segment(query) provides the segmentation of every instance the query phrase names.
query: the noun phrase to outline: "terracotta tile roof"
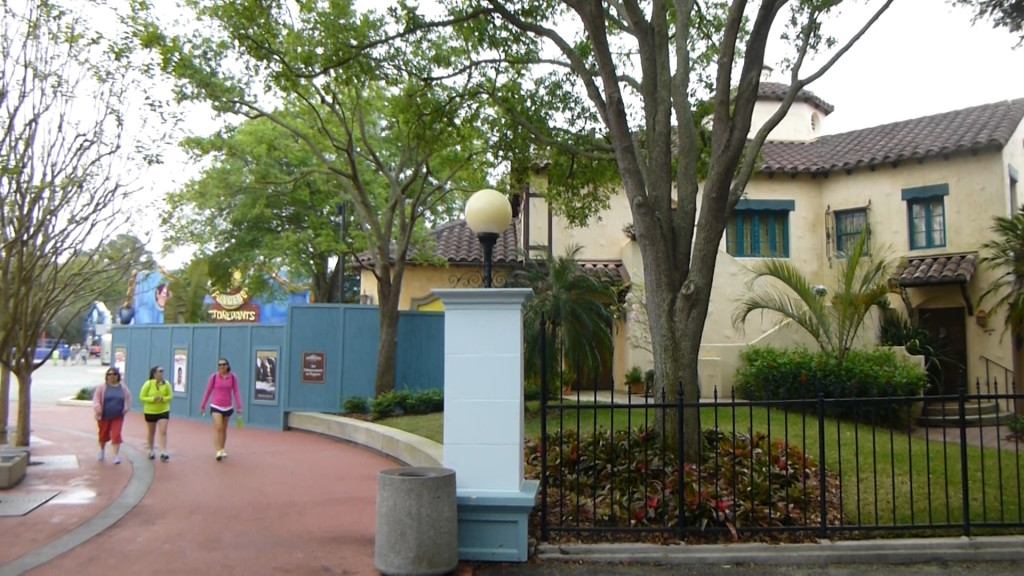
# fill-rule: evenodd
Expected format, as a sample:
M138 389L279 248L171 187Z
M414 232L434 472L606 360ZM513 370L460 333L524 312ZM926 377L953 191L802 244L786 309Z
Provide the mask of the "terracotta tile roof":
M483 251L479 240L463 219L444 224L432 230L430 234L436 243L435 254L450 263L483 263ZM498 239L495 245L492 255L492 263L499 264L518 262L518 242L516 222L514 220Z
M938 255L920 258L911 259L898 275L898 282L900 286L906 287L951 284L965 284L969 282L976 268L977 262L977 253Z
M590 276L601 282L612 284L624 283L630 279L627 271L621 260L618 261L578 261L585 274Z
M759 99L763 99L777 101L783 101L789 89L789 85L775 82L767 82L761 81L757 90ZM827 115L833 112L834 106L826 102L812 92L805 89L799 91L796 97L796 101L804 102L816 106Z
M451 264L483 263L483 250L477 237L463 219L440 225L429 232L435 244L434 253ZM518 243L516 221L513 221L496 242L492 255L492 263L497 264L518 263L517 251ZM372 252L365 252L359 255L360 263L369 267L375 261ZM410 261L417 256L417 252L411 248L409 256ZM394 258L393 247L389 254Z
M483 253L478 239L463 219L440 225L429 233L435 241L435 255L451 264L465 266L481 266L483 261ZM618 283L628 281L628 273L621 260L609 261L593 261L581 260L579 263L584 272L603 282ZM517 249L518 244L516 222L513 223L496 242L493 254L493 263L497 265L521 263ZM369 266L374 262L373 255L365 251L360 257L360 263Z
M762 150L763 162L760 169L764 172L803 173L824 173L839 170L873 166L910 159L921 159L958 153L1000 149L1005 146L1024 117L1024 98L993 103L824 137L810 142L766 142Z

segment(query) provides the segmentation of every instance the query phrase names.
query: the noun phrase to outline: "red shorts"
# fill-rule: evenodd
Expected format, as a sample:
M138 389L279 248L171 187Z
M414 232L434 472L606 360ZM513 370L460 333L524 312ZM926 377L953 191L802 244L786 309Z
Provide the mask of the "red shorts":
M114 444L122 444L122 428L124 420L124 415L111 419L102 419L98 421L99 431L99 443L111 442Z

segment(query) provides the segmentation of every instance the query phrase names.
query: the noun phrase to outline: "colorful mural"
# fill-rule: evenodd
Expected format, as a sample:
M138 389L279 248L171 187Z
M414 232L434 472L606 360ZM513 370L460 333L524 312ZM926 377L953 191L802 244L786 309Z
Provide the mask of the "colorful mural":
M310 295L308 291L290 294L277 301L265 301L258 299L248 299L243 290L237 293L208 295L204 301L210 310L209 323L238 322L269 324L286 324L289 306L310 303ZM137 273L133 303L134 313L133 325L164 324L164 307L171 296L168 279L159 271Z

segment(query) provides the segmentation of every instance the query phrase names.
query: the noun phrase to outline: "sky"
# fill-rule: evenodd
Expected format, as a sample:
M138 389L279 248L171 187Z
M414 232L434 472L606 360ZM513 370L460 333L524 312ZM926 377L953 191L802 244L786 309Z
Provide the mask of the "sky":
M896 0L893 5L853 48L821 78L807 88L836 108L825 120L824 131L831 134L1009 99L1024 98L1024 47L1016 49L1017 37L984 21L972 25L970 11L953 7L945 0ZM189 165L184 155L173 149L168 149L166 165L151 169L149 193L154 220L162 195L181 186L191 177L198 174L198 168ZM842 41L853 35L882 2L878 0L844 2L842 16L827 25L826 31ZM187 250L157 258L161 264L171 267L181 266L190 255ZM773 63L782 58L786 46L777 43L769 46L766 62ZM200 132L211 125L208 115L197 113L193 128ZM805 71L816 70L816 61L811 59L804 67ZM150 246L157 254L161 245L157 237ZM786 81L786 77L779 73L773 80Z
M827 133L836 133L1009 99L1024 98L1024 47L1014 50L1017 38L1002 29L995 30L986 21L971 25L971 13L961 8L954 8L943 0L897 0L893 5L853 48L822 77L807 88L835 107L834 112L826 118L824 128ZM879 5L875 1L844 11L845 16L836 23L834 35L838 38L848 38L870 17L867 8Z

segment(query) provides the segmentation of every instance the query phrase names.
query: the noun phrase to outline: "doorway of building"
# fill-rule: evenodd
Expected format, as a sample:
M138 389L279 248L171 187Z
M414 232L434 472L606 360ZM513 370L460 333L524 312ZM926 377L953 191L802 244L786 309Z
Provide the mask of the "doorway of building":
M931 384L926 393L934 395L949 395L957 393L966 376L967 355L966 334L966 313L963 307L953 308L924 308L918 310L919 326L928 332L937 360L927 367Z

